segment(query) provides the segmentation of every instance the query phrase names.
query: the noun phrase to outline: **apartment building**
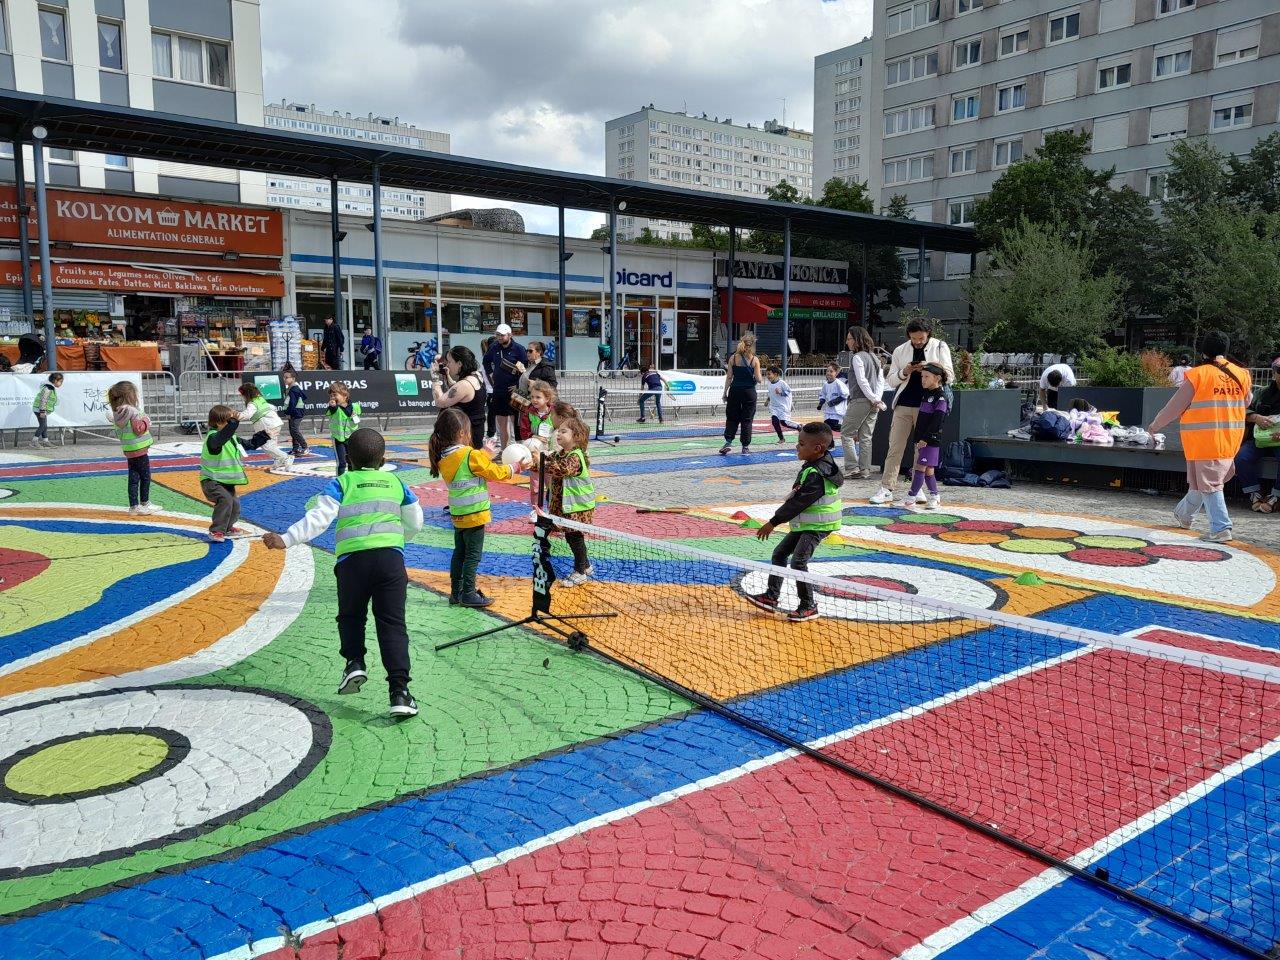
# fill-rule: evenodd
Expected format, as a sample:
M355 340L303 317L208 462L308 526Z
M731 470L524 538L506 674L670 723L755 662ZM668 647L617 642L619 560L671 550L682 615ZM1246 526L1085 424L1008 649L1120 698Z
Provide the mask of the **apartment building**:
M446 133L421 129L396 117L354 116L350 113L318 111L315 105L290 102L268 103L264 109L264 125L272 128L443 153L450 152L450 136ZM267 178L267 202L285 208L328 211L330 205L331 183L327 180L272 175ZM393 219L418 220L446 213L451 207L451 197L446 194L390 188L382 188L382 216ZM339 182L339 209L342 214L371 217L373 213L371 185Z
M873 50L872 38L868 37L858 43L816 56L814 64L813 197L820 197L826 182L834 177L867 182L876 196L877 171L872 169L868 161L870 141L878 136L878 128L870 119L870 90L863 88L869 81Z
M1224 152L1242 153L1277 128L1280 99L1280 11L1273 0L1086 0L1074 4L1016 0L916 0L907 4L877 0L874 15L872 108L877 131L869 161L878 168L881 205L895 194L906 195L914 216L954 224L971 224L975 205L1007 167L1035 150L1047 132L1070 128L1092 134L1091 166L1115 169L1115 181L1161 199L1169 147L1178 138L1207 136ZM936 285L925 297L942 316L962 316L965 306L957 281L968 275L968 257L930 256L922 269L915 254L907 253L907 275Z
M804 196L813 190L813 135L769 120L761 127L734 124L731 120L656 109L651 105L636 112L606 122L606 176L742 196L764 197L768 189L785 179ZM647 227L661 237L690 237L689 224L619 215L618 232L622 239L634 239Z
M43 0L0 0L0 88L255 125L262 124L263 111L260 13L258 0ZM260 174L157 161L51 149L46 167L51 185L96 188L221 201L265 203L265 178ZM0 177L13 178L11 144L0 144Z

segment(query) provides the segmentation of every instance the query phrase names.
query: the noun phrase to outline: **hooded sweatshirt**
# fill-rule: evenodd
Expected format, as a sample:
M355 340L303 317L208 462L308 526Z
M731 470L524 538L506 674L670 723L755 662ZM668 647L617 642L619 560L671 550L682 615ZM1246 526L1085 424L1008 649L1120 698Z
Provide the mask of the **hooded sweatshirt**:
M837 488L843 485L844 478L829 449L818 461L803 464L788 499L778 508L770 522L775 526L791 521L825 495L824 480L833 483ZM801 476L809 466L815 469L801 482Z

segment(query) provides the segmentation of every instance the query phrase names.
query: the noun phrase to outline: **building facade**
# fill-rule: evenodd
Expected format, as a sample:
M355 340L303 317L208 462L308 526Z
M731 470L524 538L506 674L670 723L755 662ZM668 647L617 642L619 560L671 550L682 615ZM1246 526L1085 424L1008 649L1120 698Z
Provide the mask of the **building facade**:
M363 117L345 113L317 111L315 105L284 102L267 104L264 109L264 125L272 128L443 153L450 152L450 136L446 133L424 130L395 118L380 117L371 113ZM331 185L328 180L272 175L267 177L267 203L285 208L329 211ZM451 204L450 195L390 188L382 188L382 216L393 219L418 220L448 212ZM373 216L371 185L339 182L339 208L341 214Z
M1180 137L1208 137L1223 152L1242 153L1276 129L1280 96L1280 11L1273 0L1089 0L1051 5L1033 0L923 0L907 3L876 1L874 14L873 109L877 135L870 160L879 170L881 205L895 194L906 195L914 217L955 224L972 224L975 205L1007 167L1040 146L1046 133L1067 128L1092 134L1092 167L1115 168L1114 184L1130 186L1159 201L1163 196L1168 147ZM967 307L957 282L968 276L968 256L928 256L922 270L915 253L905 255L908 277L934 284L925 299L940 316L959 316Z
M0 5L0 88L260 126L263 116L260 13L258 0L41 0L4 0ZM216 168L51 149L46 167L50 184L218 201L265 203L265 176ZM0 145L0 177L13 180L12 144ZM27 178L32 177L28 147Z
M760 197L782 180L788 181L805 197L813 190L813 143L811 134L768 121L761 127L736 125L730 120L655 109L651 106L606 122L606 176L742 196ZM619 215L618 232L621 239L636 239L646 227L659 236L689 238L689 224Z
M867 182L875 194L877 178L867 159L870 141L878 136L876 126L870 122L869 77L873 43L869 36L858 43L816 56L814 63L813 198L819 198L827 181L836 178Z

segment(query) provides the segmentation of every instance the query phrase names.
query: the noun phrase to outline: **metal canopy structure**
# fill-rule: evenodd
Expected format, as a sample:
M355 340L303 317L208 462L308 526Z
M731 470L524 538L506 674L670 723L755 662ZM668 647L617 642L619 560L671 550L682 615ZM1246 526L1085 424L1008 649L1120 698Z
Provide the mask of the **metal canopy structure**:
M613 200L627 215L783 233L789 219L793 234L805 234L854 242L916 248L923 241L928 250L973 253L980 248L973 229L756 199L566 172L551 171L454 155L330 138L5 90L0 96L0 140L27 140L30 128L38 123L47 130L47 146L242 170L369 182L376 164L382 186L471 195L490 199L608 213Z

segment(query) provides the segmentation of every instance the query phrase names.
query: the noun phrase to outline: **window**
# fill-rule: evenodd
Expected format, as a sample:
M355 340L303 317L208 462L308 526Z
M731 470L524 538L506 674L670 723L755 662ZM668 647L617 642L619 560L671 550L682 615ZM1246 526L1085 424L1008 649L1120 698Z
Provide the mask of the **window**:
M152 33L153 73L156 77L179 79L186 82L223 88L231 88L229 45L188 36Z
M919 254L906 254L901 256L905 283L916 283L921 280ZM926 254L924 261L924 278L927 283L929 279L930 267L930 255Z
M76 156L74 151L61 148L48 148L48 158L50 163L69 164L74 164L76 161Z
M888 63L886 69L886 86L892 86L936 75L938 68L938 55L936 51L929 51Z
M972 225L974 221L974 214L976 203L972 198L962 200L953 200L948 202L948 224L955 226L965 226Z
M966 67L980 64L982 56L981 51L981 38L974 38L958 42L954 46L953 69L961 69Z
M129 158L119 155L106 155L104 159L106 167L121 168L129 168Z
M1092 134L1092 150L1096 153L1105 152L1126 147L1128 142L1129 122L1128 113L1109 117L1096 119L1094 123Z
M1157 6L1156 13L1157 17L1170 15L1182 12L1191 9L1195 8L1195 0L1157 0Z
M885 136L890 136L927 129L932 129L935 124L935 108L933 104L929 104L885 112Z
M1130 86L1131 81L1132 66L1130 62L1123 62L1099 67L1097 88L1098 92Z
M1050 17L1047 43L1052 44L1072 40L1079 37L1080 11L1074 11L1069 13L1055 15Z
M9 50L7 35L7 30L6 19L4 15L4 4L0 1L0 50L7 51Z
M1212 120L1212 130L1216 132L1241 127L1251 126L1252 114L1252 101L1221 106L1216 100L1213 105Z
M1227 31L1220 31L1217 38L1216 66L1223 66L1254 59L1258 56L1260 36L1260 23L1255 23Z
M1003 168L1023 158L1023 143L1021 137L1013 139L999 141L995 143L993 154L993 168Z
M98 23L98 34L100 66L106 69L123 70L123 52L121 44L122 38L121 24L119 22L100 19Z
M982 8L983 4L983 0L956 0L956 17Z
M70 60L67 48L65 16L63 11L41 7L38 11L38 17L41 41L41 52L44 59L66 62Z
M938 8L936 3L931 0L927 0L894 9L887 14L887 36L893 36L913 30L937 21L938 17Z
M1158 142L1183 138L1187 135L1188 123L1188 106L1186 102L1152 109L1150 114L1149 137L1150 142Z
M926 154L919 156L893 160L884 162L884 181L886 185L890 185L932 179L933 175L933 154Z
M1150 200L1165 201L1171 197L1168 186L1168 171L1149 173L1147 180L1147 195Z
M1024 108L1026 99L1026 86L1025 81L1019 81L1013 84L997 87L996 112L1007 112Z
M955 148L950 151L950 160L949 167L951 175L960 175L974 172L976 168L976 148L972 146Z
M1155 51L1153 70L1153 79L1157 80L1186 74L1190 72L1192 61L1191 44L1188 42L1164 47L1157 47Z
M837 63L835 69L835 74L838 76L843 76L852 72L853 66L851 60L844 60Z
M1133 25L1135 18L1134 0L1101 0L1099 12L1099 33L1125 28Z
M1057 102L1074 98L1077 91L1077 67L1073 66L1045 73L1042 100L1045 104Z
M1003 58L1018 55L1027 51L1029 43L1029 28L1021 27L1001 34L999 42L999 57Z
M957 123L977 118L979 114L979 108L980 98L976 91L955 96L952 102L952 122Z

